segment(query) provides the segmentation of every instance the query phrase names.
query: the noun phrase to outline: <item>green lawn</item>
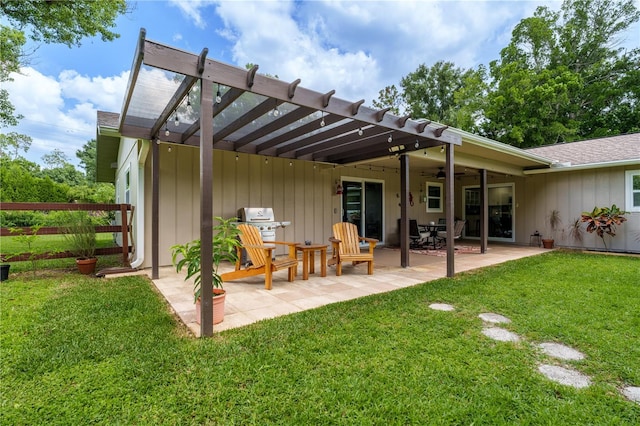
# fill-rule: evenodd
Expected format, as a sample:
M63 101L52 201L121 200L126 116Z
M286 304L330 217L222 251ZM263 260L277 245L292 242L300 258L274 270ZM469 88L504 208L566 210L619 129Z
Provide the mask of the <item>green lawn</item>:
M38 235L34 240L32 250L39 252L54 251L64 251L70 249L70 245L66 240L64 235L60 234L52 235ZM22 243L14 236L5 236L0 238L0 252L5 253L17 253L28 252L28 247ZM96 248L113 247L114 245L112 233L98 233L96 236Z
M640 406L621 397L618 389L624 385L640 386L640 258L555 252L405 289L327 306L225 332L208 339L194 339L168 311L165 303L145 278L91 279L72 273L32 280L25 272L1 284L1 424L281 424L304 425L335 424L382 425L431 424L496 424L593 425L639 424ZM579 390L551 382L535 371L539 362L561 364L537 351L534 344L546 341L562 342L586 354L586 360L564 363L592 377L593 385ZM505 327L524 338L520 343L495 342L482 335L481 312L495 312L513 319ZM432 302L453 303L456 312L433 311L427 307Z

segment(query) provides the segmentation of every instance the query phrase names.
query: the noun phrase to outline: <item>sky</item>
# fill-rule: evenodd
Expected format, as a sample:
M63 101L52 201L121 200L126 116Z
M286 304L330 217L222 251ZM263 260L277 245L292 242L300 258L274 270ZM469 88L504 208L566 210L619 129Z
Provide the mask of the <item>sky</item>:
M59 148L75 166L79 163L75 153L89 140L96 138L96 111L120 112L140 30L145 27L147 39L198 54L205 46L209 49L208 58L243 67L248 63L259 64L259 72L276 76L285 81L302 80L300 86L320 92L336 91L335 97L353 101L364 98L369 107L384 87L395 84L422 64L430 66L439 61L449 61L462 68L473 68L499 58L500 50L510 42L512 28L522 19L533 15L537 6L544 5L556 11L561 7L561 1L429 0L401 1L318 0L311 1L266 1L144 0L130 3L130 12L118 18L114 30L121 36L113 42L103 42L99 37L83 39L80 47L69 48L63 45L29 44L26 50L33 50L28 63L11 82L4 82L17 113L24 116L18 127L0 130L4 132L16 131L33 137L32 145L24 157L42 165L42 156ZM624 45L640 46L640 27L636 26L623 40Z

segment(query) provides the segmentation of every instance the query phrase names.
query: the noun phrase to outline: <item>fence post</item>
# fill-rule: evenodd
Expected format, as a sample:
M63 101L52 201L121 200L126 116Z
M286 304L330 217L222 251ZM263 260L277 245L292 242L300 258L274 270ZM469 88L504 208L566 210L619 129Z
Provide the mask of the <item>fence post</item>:
M128 236L127 208L128 206L125 204L120 204L121 217L121 221L122 229L121 227L122 236L123 264L126 265L128 264L128 253L129 249Z

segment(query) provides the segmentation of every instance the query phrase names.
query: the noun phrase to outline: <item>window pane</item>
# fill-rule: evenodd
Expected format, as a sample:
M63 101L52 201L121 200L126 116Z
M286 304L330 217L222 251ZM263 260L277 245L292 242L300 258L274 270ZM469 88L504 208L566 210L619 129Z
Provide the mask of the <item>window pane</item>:
M633 190L635 190L633 191L640 190L640 175L634 175L633 178L633 184L632 182Z
M438 198L429 198L428 201L428 208L431 209L439 209L440 207L440 199Z
M640 207L640 192L633 194L633 207Z
M428 186L428 196L431 197L440 197L440 187L436 186Z

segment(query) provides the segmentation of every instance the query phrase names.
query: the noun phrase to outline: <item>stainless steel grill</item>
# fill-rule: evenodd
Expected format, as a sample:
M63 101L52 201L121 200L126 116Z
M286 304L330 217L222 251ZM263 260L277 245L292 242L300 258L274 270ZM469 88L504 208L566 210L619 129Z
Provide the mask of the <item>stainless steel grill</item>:
M290 225L291 221L275 221L274 213L272 208L254 207L246 207L238 210L238 214L239 222L249 224L258 228L264 242L275 241L275 230L280 227L283 228Z

